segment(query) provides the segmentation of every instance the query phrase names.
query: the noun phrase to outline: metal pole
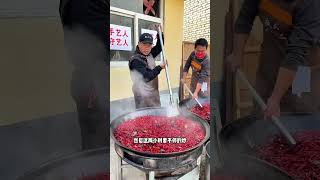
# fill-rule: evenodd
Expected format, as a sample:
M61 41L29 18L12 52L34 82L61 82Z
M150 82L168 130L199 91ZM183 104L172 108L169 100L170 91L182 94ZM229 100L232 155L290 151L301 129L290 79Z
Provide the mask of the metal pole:
M192 97L193 95L193 94L186 84L184 84L186 88L191 95ZM197 98L195 98L196 102L198 103L201 108L203 107L201 103L199 102Z
M165 69L166 74L166 78L167 82L170 95L170 100L171 104L174 104L174 102L172 90L171 86L169 73L168 64L166 64ZM160 42L162 49L162 55L163 53L162 59L162 63L166 60L166 56L163 42L161 29L159 26L158 30L159 34Z
M241 70L238 70L237 73L239 78L246 84L254 98L263 110L267 109L266 108L266 105L262 98L260 97L247 79ZM293 138L289 132L283 125L278 118L273 116L272 118L272 122L277 126L280 131L288 141L290 145L295 145L296 143L295 139Z

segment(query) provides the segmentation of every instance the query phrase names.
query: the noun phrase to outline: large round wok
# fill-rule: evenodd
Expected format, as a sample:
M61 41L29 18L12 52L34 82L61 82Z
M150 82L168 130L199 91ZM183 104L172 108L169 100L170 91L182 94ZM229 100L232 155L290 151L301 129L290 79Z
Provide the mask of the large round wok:
M197 105L197 103L194 99L188 98L186 99L185 99L179 102L180 109L181 108L182 108L186 110L191 108ZM210 98L208 97L206 98L200 98L198 99L201 104L210 103Z
M110 151L106 148L99 149L92 150L76 153L71 155L54 160L48 162L43 164L39 167L32 170L28 172L17 180L78 180L85 176L93 176L97 174L100 174L109 172L108 163L109 165L109 154L106 152Z
M210 113L211 118L210 123L210 139L206 143L206 147L207 157L209 158L213 156L214 156L213 161L213 167L217 166L220 162L220 154L218 144L218 135L217 130L219 125L218 124L216 124L221 122L220 116L220 112L219 108L218 103L215 99L209 97L207 98L203 98L199 99L200 103L210 103L211 111L213 113ZM197 105L197 103L195 100L188 98L188 99L181 100L179 104L180 108L191 113L189 109ZM193 113L194 115L199 117L200 118L197 114ZM204 121L207 123L206 119ZM212 144L212 145L209 144L213 143Z
M133 152L139 155L153 157L162 157L167 156L169 157L187 153L200 147L201 146L209 139L210 135L210 130L209 125L198 117L191 113L186 111L180 110L180 115L185 117L188 119L198 122L202 126L203 130L205 133L205 137L202 141L202 142L195 146L184 151L171 153L156 153L142 152L131 149L130 149L119 142L114 136L114 132L115 130L118 126L119 125L124 122L138 117L151 115L156 116L167 116L170 114L169 109L165 108L144 108L146 109L141 109L134 112L128 113L120 116L112 121L110 125L111 131L111 136L115 143L119 146L126 150Z
M197 116L202 119L202 117L201 117L195 113L194 113L189 110L199 104L193 99L189 98L188 98L186 99L185 99L179 102L179 107L184 111L188 111L196 116ZM209 97L207 98L199 98L198 101L203 105L209 103L210 105L210 99ZM206 119L203 120L207 121Z
M275 135L280 134L277 128L273 124L272 122L265 120L257 120L257 118L248 116L230 123L223 127L219 135L220 140L223 150L229 152L240 153L238 152L249 154L252 152L252 148L257 145L262 145L266 143L267 139L271 136ZM280 117L280 119L283 124L288 130L289 132L294 133L301 130L320 130L320 114L309 115L305 114L285 114Z
M167 116L170 114L170 110L163 108L148 108L144 109L141 109L134 112L130 113L120 116L111 122L111 136L115 142L115 149L117 153L123 160L139 169L143 171L155 171L156 177L167 176L168 174L173 175L178 175L183 174L192 170L197 164L197 160L200 156L204 148L204 144L208 139L210 135L209 125L198 117L190 113L181 110L180 115L181 115L189 119L200 123L206 135L204 139L197 145L191 148L184 151L172 153L158 153L142 152L131 149L125 146L118 141L114 136L114 132L118 125L124 122L134 118L148 115L163 116Z
M280 134L277 128L273 124L272 122L265 120L257 120L257 118L248 116L230 123L223 127L219 134L219 138L221 147L225 158L231 155L244 154L249 155L253 157L255 156L255 146L263 145L266 144L269 137ZM280 119L283 124L292 134L298 131L305 130L320 130L320 114L306 115L308 114L294 114L285 114L280 117ZM273 166L273 165L266 163L265 162L265 166Z

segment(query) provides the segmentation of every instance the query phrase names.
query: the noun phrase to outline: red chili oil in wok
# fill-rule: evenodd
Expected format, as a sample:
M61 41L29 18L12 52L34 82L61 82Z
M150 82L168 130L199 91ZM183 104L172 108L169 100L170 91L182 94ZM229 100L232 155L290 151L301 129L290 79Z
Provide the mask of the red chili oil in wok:
M110 174L108 173L102 173L92 176L84 176L78 180L110 180Z
M197 115L203 119L210 123L210 105L211 104L207 103L202 105L204 107L200 107L198 104L190 109L190 111Z
M117 127L114 132L115 137L121 144L130 149L142 152L157 153L166 153L181 152L194 147L201 143L205 137L205 131L200 123L180 116L175 117L153 116L142 116L124 122Z
M320 131L313 130L315 131L304 131L298 132L293 135L297 142L297 145L293 147L288 146L285 139L283 137L277 136L270 138L267 144L256 148L258 157L271 163L285 171L290 175L296 179L303 180L320 180Z

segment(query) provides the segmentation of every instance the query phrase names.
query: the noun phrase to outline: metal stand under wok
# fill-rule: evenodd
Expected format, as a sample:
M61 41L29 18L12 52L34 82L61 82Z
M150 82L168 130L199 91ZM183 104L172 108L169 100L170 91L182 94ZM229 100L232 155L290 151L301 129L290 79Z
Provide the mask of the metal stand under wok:
M221 155L219 147L220 147L218 139L219 128L220 130L221 126L221 122L220 111L218 103L216 99L207 97L209 98L202 98L198 100L203 104L210 103L211 108L210 133L210 137L209 141L206 146L207 148L212 150L210 151L207 150L207 153L211 153L214 154L213 159L213 166L211 169L211 173L215 169L220 168L222 162ZM180 100L179 107L185 111L189 110L193 107L197 105L197 102L189 98L190 99L185 99L181 101ZM198 117L201 118L197 114L193 114ZM208 155L208 157L212 156L213 155Z
M204 151L201 155L197 154L198 158L186 165L173 170L166 170L160 171L155 169L149 168L147 168L142 165L141 165L129 160L130 159L120 157L121 150L117 149L116 151L119 156L119 160L121 161L120 171L118 173L119 179L122 179L122 169L128 167L133 166L141 170L145 173L145 180L149 180L179 180L200 179L200 174L201 168L200 170L202 159L203 161L203 155L205 155ZM143 158L148 158L151 163L153 159L149 157L145 157ZM176 158L172 157L172 160Z
M209 125L204 121L191 113L185 111L181 111L180 114L187 118L198 122L202 125L203 129L206 133L204 140L196 146L192 148L186 150L182 152L174 153L168 153L154 154L145 152L141 152L130 149L120 144L114 136L114 131L118 125L128 120L138 117L150 115L161 116L168 116L166 108L146 108L130 113L121 116L117 118L111 122L111 136L115 142L115 150L119 157L119 161L121 161L118 174L118 180L122 179L122 169L128 166L132 166L142 171L146 174L146 180L179 180L200 179L200 164L203 158L206 154L205 144L209 138ZM123 162L128 164L121 163Z

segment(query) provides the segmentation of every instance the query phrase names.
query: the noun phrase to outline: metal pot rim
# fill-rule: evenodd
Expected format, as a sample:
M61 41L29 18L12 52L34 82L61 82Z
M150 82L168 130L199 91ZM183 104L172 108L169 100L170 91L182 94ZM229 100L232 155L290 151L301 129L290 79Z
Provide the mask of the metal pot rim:
M186 113L190 115L196 117L191 119L191 120L199 122L203 127L205 131L206 134L204 139L199 143L195 146L186 150L178 152L168 153L157 153L143 152L135 150L128 148L120 143L114 136L114 129L112 129L112 125L121 119L122 119L126 116L136 112L138 112L150 110L164 110L167 108L160 107L158 108L143 108L138 110L134 112L130 112L119 116L113 120L111 121L110 128L111 128L110 135L116 144L122 148L130 152L130 151L134 153L142 156L155 157L166 157L179 156L179 155L187 153L196 149L203 145L209 138L210 136L210 128L207 122L205 122L200 118L192 113L188 112L183 112L184 114Z
M184 107L182 106L192 100L191 98L186 98L188 99L185 99L179 102L179 106L182 107ZM202 117L197 114L190 111L189 112L191 113L204 121L209 124L207 120L202 118ZM206 102L209 102L210 104L210 98L204 98L202 99Z

